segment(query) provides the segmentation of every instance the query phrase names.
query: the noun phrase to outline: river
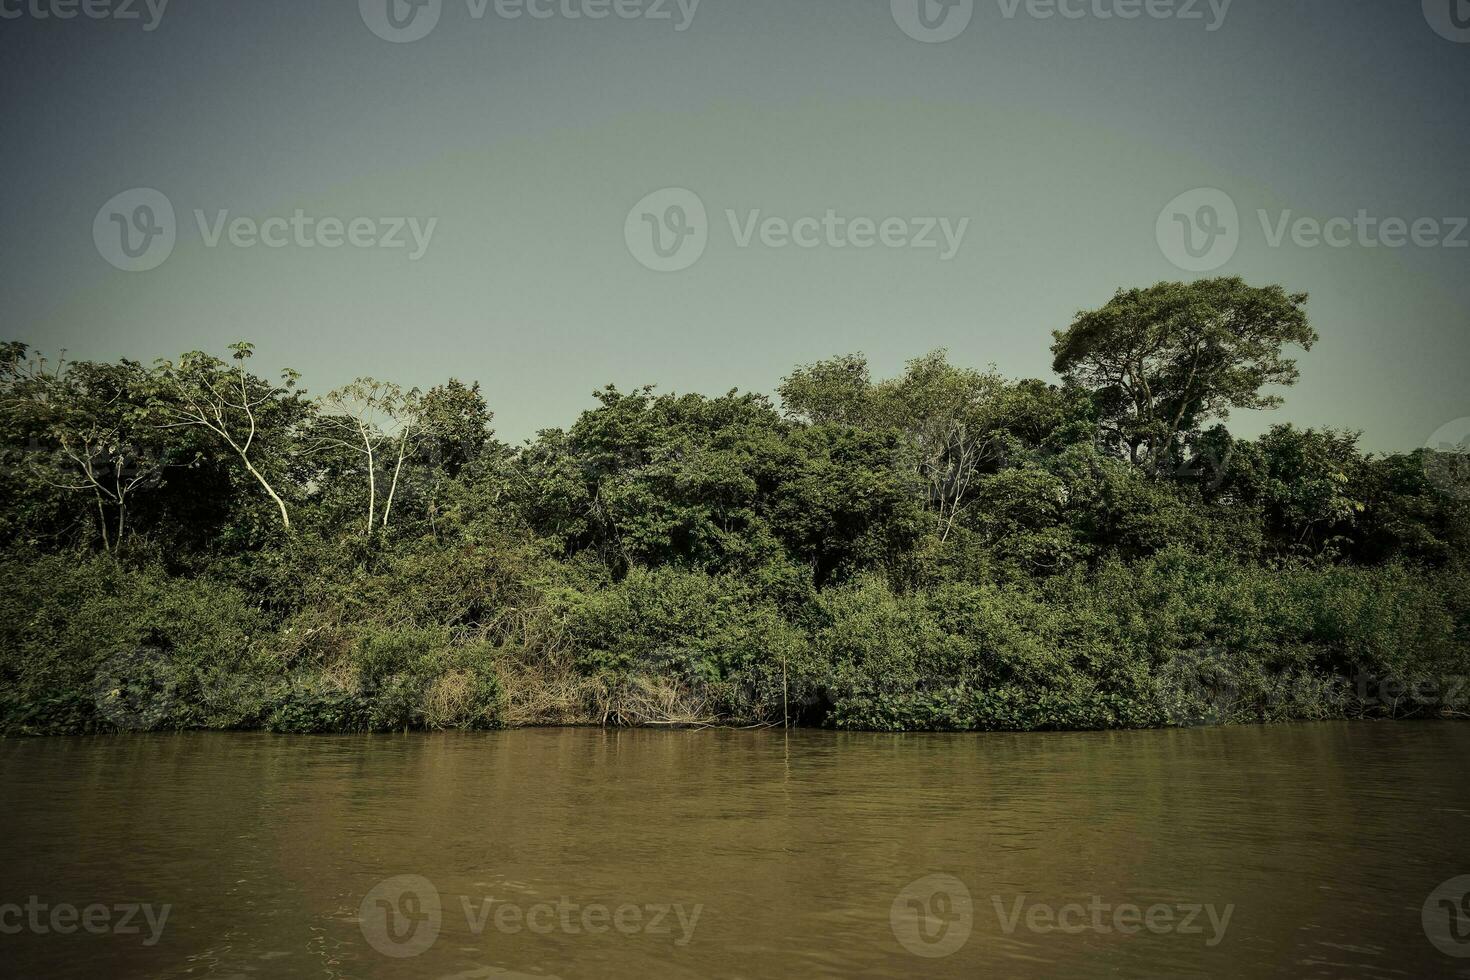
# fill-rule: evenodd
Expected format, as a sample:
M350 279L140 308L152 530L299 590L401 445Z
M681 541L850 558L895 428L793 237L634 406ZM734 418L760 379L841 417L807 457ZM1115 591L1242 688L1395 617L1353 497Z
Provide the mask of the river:
M1470 804L1470 725L1450 723L1324 723L1310 725L1074 734L880 735L806 731L525 730L485 734L301 737L216 733L0 741L0 835L5 847L0 883L0 974L33 977L631 977L1363 977L1470 976L1470 898Z

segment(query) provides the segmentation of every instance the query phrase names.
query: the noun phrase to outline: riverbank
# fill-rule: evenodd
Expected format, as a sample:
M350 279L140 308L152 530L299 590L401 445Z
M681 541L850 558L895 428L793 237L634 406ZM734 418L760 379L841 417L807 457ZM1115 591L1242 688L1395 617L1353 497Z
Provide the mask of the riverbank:
M410 569L395 561L337 591L312 594L290 616L272 616L260 596L219 574L185 577L104 558L37 557L1 562L0 730L9 735L203 729L321 732L482 729L547 725L667 726L802 726L895 731L1091 730L1350 718L1463 718L1470 706L1466 576L1456 569L1305 567L1264 570L1175 548L1142 562L1105 564L1094 573L993 585L950 583L901 591L876 575L779 603L766 590L703 573L635 570L618 582L537 579L517 574L514 551L462 551L433 569L455 581L403 581Z
M1441 441L1402 453L1364 452L1354 432L1280 424L1251 439L1225 428L1230 409L1271 409L1298 375L1292 352L1315 345L1304 294L1222 278L1127 289L1050 336L1059 384L952 364L942 350L911 359L896 376L876 380L861 353L795 367L771 397L733 390L717 397L605 386L569 428L547 428L517 447L495 439L491 406L478 386L451 379L424 391L369 377L311 399L289 369L276 382L253 373L251 343L154 363L50 362L19 342L0 346L0 734L212 729L320 732L490 728L530 725L792 725L859 730L1024 730L1170 727L1348 717L1444 717L1464 713L1470 664L1470 470L1464 448Z

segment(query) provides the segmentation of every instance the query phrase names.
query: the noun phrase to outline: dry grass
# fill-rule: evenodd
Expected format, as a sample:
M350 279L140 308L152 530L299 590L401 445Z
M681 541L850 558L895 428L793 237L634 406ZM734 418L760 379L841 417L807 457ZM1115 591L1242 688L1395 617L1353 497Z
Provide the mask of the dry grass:
M723 721L704 695L665 677L637 676L615 685L605 678L582 676L565 663L549 662L530 664L507 659L501 666L499 676L506 699L505 723L509 727L570 725L691 727L715 725Z
M473 701L476 688L476 680L469 671L457 670L447 672L434 679L426 693L422 707L426 726L439 729L455 727L475 709Z

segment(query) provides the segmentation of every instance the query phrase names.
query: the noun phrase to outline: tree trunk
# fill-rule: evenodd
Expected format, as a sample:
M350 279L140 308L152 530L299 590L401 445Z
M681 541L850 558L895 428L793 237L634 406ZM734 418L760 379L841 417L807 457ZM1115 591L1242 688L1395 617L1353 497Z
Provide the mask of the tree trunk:
M102 499L100 492L94 490L99 516L99 528L103 540L105 552L111 553L112 549L108 533L108 523Z
M370 442L367 444L367 465L369 490L368 513L366 535L371 536L374 524L376 507L375 461Z
M385 531L388 529L392 506L401 469L406 451L406 442L408 435L408 429L406 426L401 438L395 467L382 519L381 526Z
M286 505L266 479L253 465L245 455L240 453L242 460L247 469L260 484L278 507L285 529L290 530L291 525Z

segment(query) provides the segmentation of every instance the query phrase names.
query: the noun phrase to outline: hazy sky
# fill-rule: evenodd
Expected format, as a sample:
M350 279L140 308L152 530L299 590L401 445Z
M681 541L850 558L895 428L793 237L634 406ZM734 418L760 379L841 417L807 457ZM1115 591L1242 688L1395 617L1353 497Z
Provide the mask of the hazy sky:
M605 382L717 393L733 387L770 391L794 364L861 349L881 375L933 347L948 347L957 362L1050 379L1050 332L1123 287L1227 273L1308 292L1322 343L1301 360L1302 380L1275 419L1363 429L1368 448L1415 448L1445 422L1470 414L1470 229L1470 38L1468 1L1209 0L974 0L948 9L931 0L683 0L498 0L428 0L172 0L158 18L144 0L0 1L1 335L78 357L143 359L253 339L260 369L296 366L314 392L365 374L426 386L450 376L481 381L506 439L569 423ZM658 272L650 220L678 266L705 247L689 268ZM708 220L667 194L640 200L667 187L692 191ZM1295 220L1358 219L1327 226L1335 248ZM1201 236L1194 259L1175 242L1189 221ZM154 188L176 213L172 224L153 198L119 193ZM386 3L414 41L392 42ZM792 224L803 246L785 242L771 216ZM1263 421L1239 417L1236 432L1256 433ZM125 229L140 258L119 251Z

